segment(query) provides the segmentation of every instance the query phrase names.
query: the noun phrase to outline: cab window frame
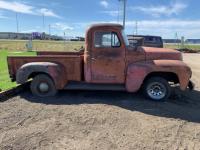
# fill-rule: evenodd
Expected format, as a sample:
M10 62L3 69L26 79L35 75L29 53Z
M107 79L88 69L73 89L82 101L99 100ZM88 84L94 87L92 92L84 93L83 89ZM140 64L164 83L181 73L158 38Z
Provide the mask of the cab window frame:
M94 38L93 47L97 49L108 48L120 48L122 46L122 42L117 32L113 31L102 31L98 30L100 31L95 31L94 34ZM109 46L105 46L101 44L102 45L98 47L97 45L96 47L96 34L98 33L105 33L105 35L108 34L112 35L111 36L111 44ZM116 36L119 42L119 45L118 46L114 46L113 44L113 40ZM101 37L103 37L103 34L102 35Z

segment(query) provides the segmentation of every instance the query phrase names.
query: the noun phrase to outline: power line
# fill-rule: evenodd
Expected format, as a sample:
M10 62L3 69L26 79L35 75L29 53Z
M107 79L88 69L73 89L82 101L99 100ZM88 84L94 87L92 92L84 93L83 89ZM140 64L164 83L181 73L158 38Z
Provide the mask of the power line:
M43 32L45 32L45 18L44 14L42 14L43 26Z
M19 32L19 22L18 17L18 13L16 13L16 28L18 34Z
M138 33L138 22L136 20L136 36Z

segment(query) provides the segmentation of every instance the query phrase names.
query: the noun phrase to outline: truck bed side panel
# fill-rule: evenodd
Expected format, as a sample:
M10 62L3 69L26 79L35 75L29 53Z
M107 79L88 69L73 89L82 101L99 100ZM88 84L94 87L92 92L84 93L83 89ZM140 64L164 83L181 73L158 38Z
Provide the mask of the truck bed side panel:
M84 54L84 52L83 51L73 52L66 52L62 51L58 52L54 51L38 51L37 54L38 56L51 55L55 55L53 56L58 55L73 56L79 56Z
M15 80L15 77L18 69L23 65L27 63L34 62L51 62L55 63L60 64L64 67L67 73L68 82L69 81L81 81L81 77L83 69L82 66L82 60L81 56L36 56L34 57L8 57L8 63L10 76Z

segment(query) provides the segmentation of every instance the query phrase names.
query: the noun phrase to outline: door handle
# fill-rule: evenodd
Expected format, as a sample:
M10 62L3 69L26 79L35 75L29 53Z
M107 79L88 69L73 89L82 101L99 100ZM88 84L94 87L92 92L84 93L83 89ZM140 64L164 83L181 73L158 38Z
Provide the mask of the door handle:
M96 61L96 58L91 58L91 60Z

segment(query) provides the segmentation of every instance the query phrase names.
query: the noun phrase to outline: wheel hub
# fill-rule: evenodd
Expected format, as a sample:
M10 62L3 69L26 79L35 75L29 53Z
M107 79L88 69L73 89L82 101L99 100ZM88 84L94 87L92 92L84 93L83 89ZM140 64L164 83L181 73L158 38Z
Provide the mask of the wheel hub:
M149 85L147 91L148 89L148 95L152 98L158 100L164 98L166 95L166 90L165 86L160 83L153 83Z
M46 83L41 83L39 86L39 88L40 92L44 93L49 91L49 85Z

